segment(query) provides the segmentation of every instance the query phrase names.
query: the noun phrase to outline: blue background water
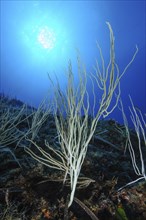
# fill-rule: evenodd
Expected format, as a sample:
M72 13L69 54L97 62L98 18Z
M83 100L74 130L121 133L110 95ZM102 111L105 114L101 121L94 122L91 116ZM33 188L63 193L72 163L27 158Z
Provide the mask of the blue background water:
M95 63L95 58L99 59L99 53L96 46L96 40L100 44L105 58L105 62L108 63L109 57L109 31L105 21L109 21L114 31L115 39L116 60L121 71L130 60L135 50L135 45L138 45L139 51L133 63L121 81L122 100L126 109L129 104L129 100L128 95L130 94L134 102L135 106L141 109L143 113L146 113L146 22L146 5L145 1L25 1L1 0L1 55L0 60L1 64L0 75L0 91L17 98L32 105L37 106L48 91L49 83L47 72L53 78L56 73L62 88L65 84L64 73L70 58L72 61L74 70L76 71L76 48L78 48L82 59L85 64L88 72L93 71L93 66ZM54 48L43 48L38 39L41 30L48 29L53 37ZM110 117L115 119L121 121L121 114L117 109ZM91 88L88 85L89 93Z

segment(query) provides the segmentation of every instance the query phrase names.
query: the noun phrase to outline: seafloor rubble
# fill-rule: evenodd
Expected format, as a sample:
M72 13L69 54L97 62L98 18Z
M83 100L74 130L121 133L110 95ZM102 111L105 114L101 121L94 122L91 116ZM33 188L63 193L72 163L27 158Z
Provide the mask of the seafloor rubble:
M125 151L126 136L124 134L124 127L113 120L106 121L102 120L98 124L95 134L90 143L87 154L81 172L74 200L72 206L68 209L67 204L70 191L68 178L63 185L64 173L53 169L48 168L36 161L26 153L23 146L29 144L25 139L16 145L15 141L5 147L0 145L0 220L45 220L49 219L60 220L133 220L142 220L146 219L146 182L138 182L119 191L118 189L128 183L137 178L133 170L132 164L128 149ZM44 147L44 139L46 139L52 144L57 143L56 134L56 130L53 116L51 114L47 120L40 129L36 139L39 146ZM22 108L23 103L15 99L11 100L5 97L1 96L6 108L14 111ZM139 157L137 146L137 140L134 131L131 130L132 141L137 157ZM21 131L25 132L29 129L25 119L17 126ZM27 107L27 114L31 112L31 107ZM142 148L144 156L146 154L146 149ZM32 119L28 117L27 121ZM2 118L2 111L0 116Z

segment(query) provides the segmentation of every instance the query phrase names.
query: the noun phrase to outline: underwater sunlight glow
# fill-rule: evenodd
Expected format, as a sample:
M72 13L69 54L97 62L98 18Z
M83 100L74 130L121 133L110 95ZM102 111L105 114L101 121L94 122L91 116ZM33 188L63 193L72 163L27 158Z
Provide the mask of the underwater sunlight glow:
M0 48L0 92L21 100L35 107L38 107L43 98L48 94L52 98L52 89L49 83L48 74L56 86L56 77L60 85L61 89L65 89L67 81L65 77L71 62L75 85L77 87L78 79L78 73L79 69L78 61L81 61L88 75L97 73L94 68L99 63L101 74L105 71L102 67L103 63L98 44L101 48L106 68L110 60L110 55L109 51L110 41L109 31L106 25L106 20L110 23L113 29L115 37L115 50L116 62L119 66L119 71L123 71L124 67L128 62L135 50L135 44L138 45L139 51L134 61L123 78L121 86L123 105L127 106L127 113L129 114L129 102L128 93L132 98L134 103L142 112L146 112L146 75L146 67L145 62L146 58L145 5L145 1L89 1L91 0L81 1L35 0L29 1L23 0L19 1L13 0L2 0L0 3ZM90 107L94 102L94 98L92 94L92 85L89 80L87 87L90 97ZM114 119L123 121L121 118L121 112L117 109L113 114ZM102 91L97 86L97 98L99 98Z
M55 34L53 30L49 29L49 27L47 26L44 27L43 26L40 30L37 38L39 43L41 44L43 48L48 49L50 50L54 48L56 40Z
M27 44L27 46L36 50L40 48L41 49L47 49L47 51L53 50L52 49L55 47L56 43L56 34L54 30L47 25L39 25L31 23L33 24L29 25L25 25L27 26L24 28L22 33L26 44Z

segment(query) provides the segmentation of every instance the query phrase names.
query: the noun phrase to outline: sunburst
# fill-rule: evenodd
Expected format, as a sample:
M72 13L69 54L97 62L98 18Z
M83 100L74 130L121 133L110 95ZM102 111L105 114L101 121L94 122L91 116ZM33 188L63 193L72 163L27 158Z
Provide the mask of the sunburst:
M38 41L44 49L46 49L50 50L54 48L55 46L56 41L56 37L54 31L47 26L43 27L39 30L39 31L37 39Z

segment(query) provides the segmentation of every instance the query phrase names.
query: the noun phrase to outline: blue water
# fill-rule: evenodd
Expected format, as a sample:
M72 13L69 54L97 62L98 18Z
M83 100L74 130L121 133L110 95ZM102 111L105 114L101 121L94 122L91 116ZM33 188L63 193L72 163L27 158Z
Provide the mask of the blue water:
M65 72L70 59L73 64L74 74L76 78L76 49L80 50L80 55L82 60L85 64L88 72L94 72L93 67L95 63L95 58L99 59L99 53L96 45L96 41L101 45L106 65L109 60L109 31L105 21L109 21L114 31L115 39L116 60L121 71L122 71L132 57L135 50L135 44L140 49L134 61L121 81L121 95L126 111L128 117L128 105L130 104L128 96L130 94L136 107L142 110L143 113L146 113L146 21L146 5L145 1L25 1L1 0L1 54L0 60L1 64L0 77L0 91L10 96L14 97L34 106L38 106L40 102L47 93L50 86L47 73L49 73L54 81L56 74L63 89L65 85ZM121 113L117 109L109 117L121 122ZM91 88L88 84L88 92L91 93Z

